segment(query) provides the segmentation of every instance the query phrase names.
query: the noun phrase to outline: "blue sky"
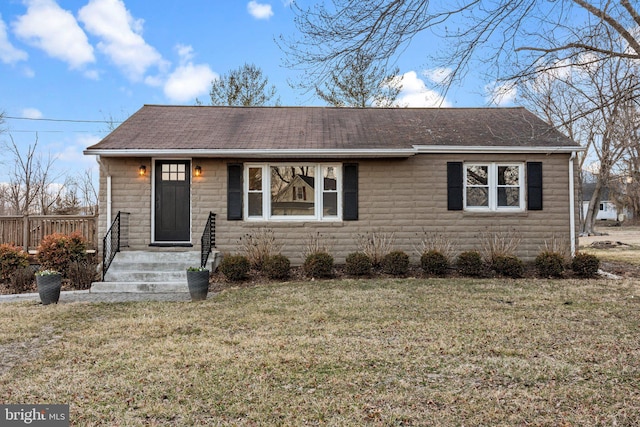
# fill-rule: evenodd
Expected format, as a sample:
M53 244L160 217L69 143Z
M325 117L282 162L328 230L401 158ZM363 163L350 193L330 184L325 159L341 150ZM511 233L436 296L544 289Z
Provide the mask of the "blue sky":
M281 35L294 35L293 15L288 0L187 0L183 1L167 0L1 0L0 5L0 108L7 116L5 127L8 131L0 139L6 140L9 134L20 148L24 148L38 140L39 151L56 157L56 169L70 173L96 167L95 159L82 155L82 150L106 136L107 124L100 122L111 118L120 121L137 111L143 104L173 104L194 105L196 97L207 103L211 80L245 63L255 63L276 87L283 105L323 105L321 101L291 89L286 82L296 76L296 72L282 67L283 54L274 41ZM426 64L425 42L415 41L398 60L404 88L399 101L405 106L487 106L484 83L474 83L473 76L468 79L465 88L451 90L445 98L430 90L446 70L430 69ZM509 93L501 104L509 105L513 98Z

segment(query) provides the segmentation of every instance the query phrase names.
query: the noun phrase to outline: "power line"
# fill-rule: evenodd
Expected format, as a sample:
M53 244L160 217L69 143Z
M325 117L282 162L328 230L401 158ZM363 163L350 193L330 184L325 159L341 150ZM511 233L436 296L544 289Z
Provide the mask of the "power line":
M36 121L62 122L79 123L92 123L115 124L120 124L123 122L118 121L96 120L85 120L63 119L59 119L37 118L30 118L10 116L4 116L5 119L21 120Z

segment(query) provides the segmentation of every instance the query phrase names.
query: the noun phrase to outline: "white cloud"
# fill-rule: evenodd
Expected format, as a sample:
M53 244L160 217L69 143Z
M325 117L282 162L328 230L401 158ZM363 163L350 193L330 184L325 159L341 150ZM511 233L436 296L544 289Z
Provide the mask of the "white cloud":
M86 31L101 39L97 46L115 65L121 69L128 78L134 81L141 81L150 67L157 67L162 70L168 67L168 64L154 48L146 43L142 36L143 20L133 18L121 0L90 0L88 4L79 10L79 20L84 24Z
M78 25L77 21L71 13L63 9L53 0L26 0L27 13L16 20L13 24L13 28L16 35L30 44L44 51L50 56L66 62L73 69L81 68L87 64L95 62L93 48L89 43L86 35Z
M402 89L396 101L396 105L403 107L451 107L451 104L443 97L435 91L427 88L423 80L418 77L416 71L409 71L403 75L402 84Z
M101 137L93 135L83 135L78 137L72 143L66 144L64 146L57 150L53 147L54 156L56 160L56 166L61 168L69 166L69 170L79 171L87 169L93 169L97 170L97 164L93 156L85 156L82 151L89 146L95 144L101 140Z
M449 68L440 67L438 68L424 70L422 74L426 77L432 82L439 85L446 83L451 76L453 70Z
M488 103L501 107L509 105L512 105L517 95L517 89L514 85L510 84L499 84L493 83L485 86L485 92L488 94L485 98Z
M7 64L13 64L17 62L26 60L28 57L27 53L21 50L16 48L12 45L8 39L7 27L0 14L0 60Z
M247 9L250 15L251 15L256 19L261 19L268 20L274 13L270 4L263 4L253 0L247 4Z
M34 119L39 119L43 117L43 116L42 112L37 109L33 108L26 108L24 109L23 109L21 114L23 118Z
M192 60L194 56L193 50L191 46L181 45L177 45L176 49L180 58L180 64L169 76L164 85L164 92L167 97L174 102L182 102L193 101L198 96L207 93L213 80L219 77L207 64L193 64Z

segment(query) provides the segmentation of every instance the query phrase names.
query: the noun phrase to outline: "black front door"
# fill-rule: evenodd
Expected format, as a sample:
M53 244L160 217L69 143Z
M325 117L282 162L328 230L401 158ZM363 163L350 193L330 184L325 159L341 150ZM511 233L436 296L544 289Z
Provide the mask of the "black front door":
M155 171L155 242L190 242L190 160L156 160Z

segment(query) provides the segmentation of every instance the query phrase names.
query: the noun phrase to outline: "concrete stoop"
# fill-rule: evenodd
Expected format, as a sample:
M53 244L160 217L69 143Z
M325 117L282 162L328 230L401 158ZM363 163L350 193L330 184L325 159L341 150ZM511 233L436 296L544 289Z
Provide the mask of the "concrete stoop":
M156 293L188 292L186 274L187 267L200 266L200 251L170 252L134 251L123 251L117 253L103 281L92 283L90 292L133 292ZM209 256L209 268L213 271L219 261L219 253L215 252Z

